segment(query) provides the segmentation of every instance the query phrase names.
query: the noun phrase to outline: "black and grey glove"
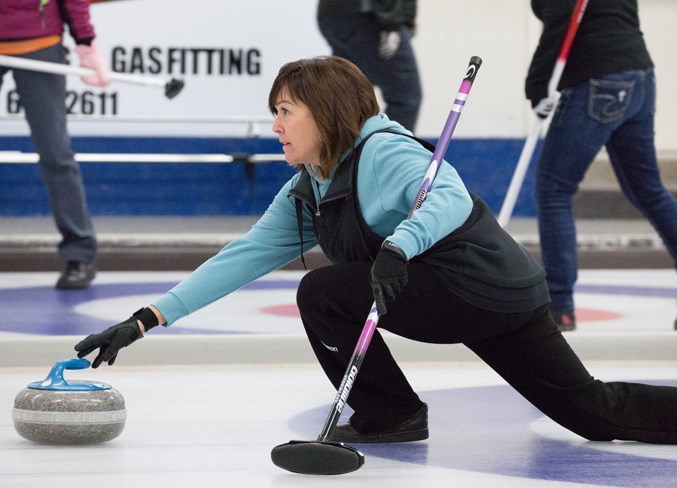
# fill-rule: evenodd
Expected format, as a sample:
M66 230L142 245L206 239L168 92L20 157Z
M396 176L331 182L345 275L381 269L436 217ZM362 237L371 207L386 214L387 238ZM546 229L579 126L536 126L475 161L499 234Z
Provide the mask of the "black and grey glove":
M377 310L380 315L385 315L387 311L385 301L394 301L396 297L408 281L408 262L404 253L398 246L389 241L385 241L376 257L370 273L370 281Z
M539 100L537 104L533 108L534 112L539 118L544 119L548 118L548 117L555 107L556 102L555 97L549 96Z
M99 333L90 335L75 345L74 348L77 353L78 359L88 355L96 349L100 349L99 353L92 363L92 368L97 368L102 362L106 362L110 365L114 364L119 350L130 345L137 340L144 336L138 325L136 320L140 320L146 331L158 325L158 319L151 309L146 307L139 310L133 314L130 318Z
M396 30L387 30L380 32L380 39L378 49L379 56L385 60L391 59L395 54L399 48L401 41L400 33Z

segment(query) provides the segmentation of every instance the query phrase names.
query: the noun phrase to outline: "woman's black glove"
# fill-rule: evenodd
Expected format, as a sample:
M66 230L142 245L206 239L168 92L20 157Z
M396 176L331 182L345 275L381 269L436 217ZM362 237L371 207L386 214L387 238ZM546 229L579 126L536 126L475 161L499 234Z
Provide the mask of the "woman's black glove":
M95 350L100 349L99 353L92 363L92 368L97 368L102 362L106 362L110 365L114 364L119 350L130 345L137 340L144 336L138 325L137 320L140 320L146 331L158 325L158 319L150 308L142 308L133 314L130 318L99 333L90 335L75 345L74 349L77 353L78 359L86 356Z
M402 250L396 245L386 240L377 255L370 274L370 281L377 310L380 315L385 315L387 311L385 301L394 301L397 295L406 284L408 280L408 262Z

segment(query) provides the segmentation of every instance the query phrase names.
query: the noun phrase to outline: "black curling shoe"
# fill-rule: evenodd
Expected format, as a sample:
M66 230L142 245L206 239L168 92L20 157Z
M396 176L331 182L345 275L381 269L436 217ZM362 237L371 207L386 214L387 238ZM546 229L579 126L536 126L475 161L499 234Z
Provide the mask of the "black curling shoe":
M424 402L423 405L414 416L392 429L379 432L361 433L356 430L349 423L337 426L329 440L336 442L357 443L384 443L407 442L423 440L429 438L428 421L428 406Z
M96 276L96 268L94 264L90 264L74 261L68 261L65 265L64 269L56 284L56 288L62 290L84 289L88 287Z

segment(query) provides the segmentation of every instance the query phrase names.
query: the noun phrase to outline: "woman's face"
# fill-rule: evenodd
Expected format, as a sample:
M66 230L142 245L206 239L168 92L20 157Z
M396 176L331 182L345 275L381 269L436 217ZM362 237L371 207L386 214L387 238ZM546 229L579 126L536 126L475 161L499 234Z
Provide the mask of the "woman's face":
M320 133L313 116L307 105L302 102L293 100L287 90L283 89L280 93L275 104L276 113L272 128L273 132L277 134L280 142L282 143L286 161L291 164L305 164L320 165L320 156L321 146Z

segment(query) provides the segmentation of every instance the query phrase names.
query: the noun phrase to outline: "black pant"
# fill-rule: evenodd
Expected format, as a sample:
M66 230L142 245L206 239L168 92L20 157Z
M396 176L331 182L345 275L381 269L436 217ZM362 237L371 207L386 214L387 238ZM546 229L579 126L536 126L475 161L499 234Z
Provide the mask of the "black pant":
M430 343L464 343L537 408L564 427L589 440L609 441L614 439L673 444L677 443L677 388L620 382L605 383L592 377L557 329L545 306L526 313L496 313L472 306L444 288L438 278L440 270L412 262L409 266L409 282L395 302L388 304L388 313L379 319L379 328L413 340ZM304 326L312 347L323 369L335 387L339 386L373 301L368 279L371 263L353 263L325 267L311 271L304 276L298 288L297 300ZM356 411L350 422L360 431L376 431L394 427L414 414L421 407L421 401L408 382L377 330L374 335L347 403Z

